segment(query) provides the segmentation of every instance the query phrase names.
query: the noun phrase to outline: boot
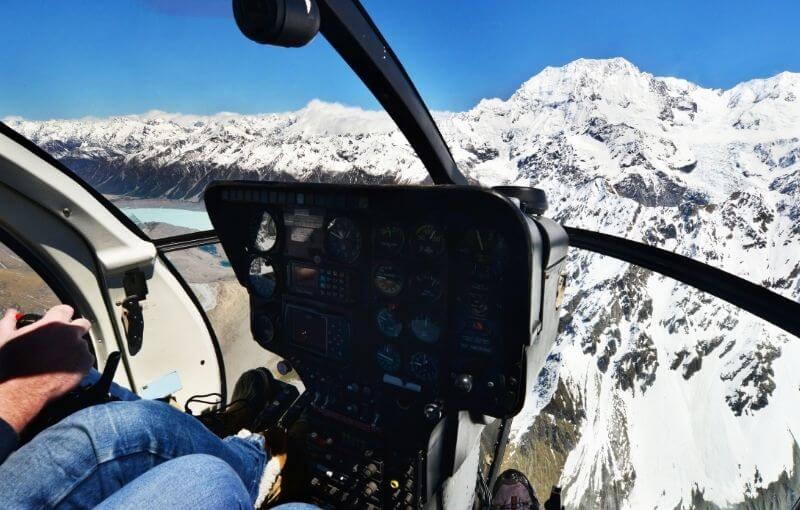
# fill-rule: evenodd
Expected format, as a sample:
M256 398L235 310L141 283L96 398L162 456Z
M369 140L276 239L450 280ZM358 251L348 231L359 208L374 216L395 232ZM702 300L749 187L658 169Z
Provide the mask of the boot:
M235 385L229 404L223 410L217 410L201 414L198 418L207 428L222 438L232 435L236 435L241 429L258 429L256 421L259 414L273 399L276 385L273 376L266 368L261 367L246 371L240 376Z

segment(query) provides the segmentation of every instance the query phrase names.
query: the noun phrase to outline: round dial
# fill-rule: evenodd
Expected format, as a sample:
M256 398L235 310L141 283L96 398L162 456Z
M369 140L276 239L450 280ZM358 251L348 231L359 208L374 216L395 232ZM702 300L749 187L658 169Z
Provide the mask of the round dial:
M436 380L438 373L438 362L430 355L423 352L416 352L411 357L409 363L409 373L421 381L430 382Z
M273 321L268 315L262 314L257 314L254 319L254 336L259 344L263 346L272 342L275 334L275 327Z
M438 341L442 330L441 324L427 312L421 312L415 316L411 321L411 329L414 335L421 341L431 343Z
M462 330L459 339L459 344L462 349L470 350L474 352L489 354L492 352L492 335L490 326L486 322L479 320L468 321Z
M404 276L402 270L393 264L380 264L375 269L373 281L375 286L379 292L385 296L394 297L398 295L402 291L404 283Z
M379 330L386 336L392 338L398 338L402 330L402 323L399 318L395 307L391 305L387 305L379 310L376 315L376 320Z
M436 256L442 254L445 248L445 241L444 236L440 230L435 226L431 224L424 224L417 228L414 235L414 244L416 253L420 255L429 256Z
M401 226L391 225L383 225L377 228L375 240L377 247L385 253L396 254L401 252L405 242L405 235Z
M276 280L273 268L265 258L261 257L256 257L251 262L249 268L249 273L248 278L251 290L260 297L266 299L271 298L274 293L276 286Z
M353 263L359 258L361 250L361 234L355 222L349 218L345 217L337 217L330 221L327 228L326 240L328 251L332 257L342 262L349 263Z
M489 308L489 298L487 294L480 292L470 292L468 298L468 307L471 315L478 318L486 318Z
M277 236L277 231L276 224L272 216L269 212L264 212L258 226L253 243L257 251L266 252L272 249L276 242Z
M506 245L502 236L494 230L486 229L469 229L460 243L460 252L466 256L469 263L472 276L487 280L498 277L502 268L502 259L506 249Z
M442 283L440 279L432 274L428 273L422 273L415 276L412 283L414 291L421 299L428 303L432 303L438 301L442 295Z
M399 349L395 346L391 344L384 344L379 346L376 352L376 362L381 369L386 372L396 372L400 369L402 362L402 357Z

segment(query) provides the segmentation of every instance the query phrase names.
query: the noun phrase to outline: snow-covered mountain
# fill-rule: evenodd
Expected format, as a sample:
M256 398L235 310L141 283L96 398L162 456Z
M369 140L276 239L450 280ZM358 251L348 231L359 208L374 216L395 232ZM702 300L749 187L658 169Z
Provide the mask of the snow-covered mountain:
M569 259L569 285L560 340L540 378L540 389L514 423L508 463L528 472L540 494L556 483L564 485L567 508L786 508L800 488L800 371L800 341L717 299L641 269L596 255L574 251ZM640 240L715 265L799 301L800 294L800 74L786 73L740 84L728 90L710 90L677 78L657 78L622 59L576 61L561 68L547 68L526 82L508 100L486 99L467 112L435 114L461 170L481 184L530 183L548 191L552 216L565 223ZM385 114L314 101L301 111L283 114L191 116L153 112L142 116L37 122L8 118L5 122L50 152L105 193L144 197L197 198L208 181L220 178L255 178L382 182L420 182L428 176L411 149Z

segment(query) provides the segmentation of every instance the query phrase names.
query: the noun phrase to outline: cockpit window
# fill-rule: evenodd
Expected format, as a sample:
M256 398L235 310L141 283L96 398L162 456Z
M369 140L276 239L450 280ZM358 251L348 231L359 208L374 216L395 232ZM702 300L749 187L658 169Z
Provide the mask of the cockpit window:
M0 241L0 309L13 308L23 313L43 315L48 309L61 303L59 299L42 276L37 273L19 254Z
M235 25L229 1L167 2L129 0L78 10L62 5L19 4L5 9L0 24L4 80L0 84L0 120L62 162L67 168L107 197L154 239L212 228L202 204L203 191L214 180L266 180L353 183L421 182L428 176L424 167L393 122L351 70L320 35L306 47L291 50L255 44L244 37Z
M584 251L572 250L567 264L568 284L557 344L539 378L538 394L530 396L523 411L514 418L503 465L524 472L530 479L537 494L546 499L552 486L562 486L566 508L732 508L746 504L753 508L789 507L799 491L795 476L800 462L800 417L795 404L800 377L795 367L800 351L800 339L706 293L633 265Z

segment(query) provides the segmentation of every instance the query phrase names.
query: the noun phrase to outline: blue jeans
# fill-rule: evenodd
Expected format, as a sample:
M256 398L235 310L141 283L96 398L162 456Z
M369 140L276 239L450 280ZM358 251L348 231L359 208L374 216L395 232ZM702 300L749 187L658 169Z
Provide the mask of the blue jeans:
M225 510L239 510L252 508L250 496L241 480L233 469L223 461L215 457L202 454L192 454L165 462L143 474L97 506L95 510L139 510L147 508L162 509ZM275 510L305 510L318 508L310 505L293 503L279 506Z
M162 402L142 400L106 403L81 410L43 431L28 443L10 455L0 467L0 504L5 509L55 508L61 509L92 508L106 501L115 507L136 506L135 502L157 492L174 503L164 502L167 508L194 508L195 500L188 494L195 492L201 497L207 493L204 485L223 484L232 491L225 501L244 501L250 509L257 496L258 485L267 460L262 436L256 435L247 438L231 437L221 440L194 418ZM180 486L166 492L161 487L165 480L180 480L180 470L191 465L195 475L187 474ZM213 472L222 464L226 465L226 474L208 480L207 474ZM151 498L146 507L163 507ZM231 472L237 476L240 485L231 483ZM187 455L193 458L174 463L173 459L181 459ZM208 456L217 459L209 464Z
M249 494L235 471L225 462L215 457L203 454L193 454L171 460L154 467L120 489L97 506L95 510L139 510L147 508L160 509L187 508L202 510L225 509L237 510L252 509L253 505Z

